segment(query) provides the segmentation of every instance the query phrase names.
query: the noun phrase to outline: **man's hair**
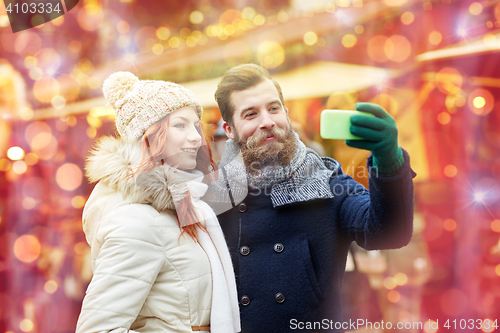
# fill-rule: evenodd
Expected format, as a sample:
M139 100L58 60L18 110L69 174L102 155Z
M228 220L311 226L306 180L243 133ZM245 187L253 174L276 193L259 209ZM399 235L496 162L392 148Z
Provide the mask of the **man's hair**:
M218 104L223 120L233 126L233 116L235 109L231 102L231 96L232 92L245 90L254 86L268 79L274 84L278 92L280 100L284 108L284 99L280 85L273 79L271 77L268 71L262 67L254 64L243 64L228 70L220 82L215 93L215 98Z

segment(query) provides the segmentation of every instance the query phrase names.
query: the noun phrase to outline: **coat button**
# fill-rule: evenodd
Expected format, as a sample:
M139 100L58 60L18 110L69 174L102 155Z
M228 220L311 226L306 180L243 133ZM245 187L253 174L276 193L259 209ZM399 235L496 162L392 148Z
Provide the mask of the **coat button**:
M285 297L283 293L280 292L276 294L275 297L276 302L281 304L282 303L285 301Z
M246 203L243 202L238 205L238 210L242 213L246 212L248 208Z
M250 248L247 246L242 246L240 249L240 254L244 256L247 256L250 252Z
M279 243L276 243L274 246L274 250L276 253L280 253L283 252L284 248L283 244Z
M243 306L246 306L250 304L250 298L247 296L245 295L241 297L240 302Z

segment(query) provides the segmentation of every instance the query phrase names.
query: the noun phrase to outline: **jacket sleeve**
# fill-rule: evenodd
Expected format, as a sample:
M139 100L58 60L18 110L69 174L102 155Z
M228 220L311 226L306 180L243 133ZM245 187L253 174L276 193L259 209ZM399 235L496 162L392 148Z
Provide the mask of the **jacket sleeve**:
M398 173L390 177L385 177L378 174L376 168L372 167L371 156L368 160L369 180L369 191L350 177L342 174L332 179L331 183L333 194L340 200L340 217L341 229L348 234L349 239L354 240L362 247L368 250L379 249L393 249L407 245L411 238L413 229L413 204L414 198L412 178L416 175L411 169L407 152L403 150L404 164Z
M154 226L154 218L150 213L138 208L138 205L127 205L109 214L101 222L95 236L101 246L94 265L94 274L86 292L77 326L77 333L111 332L116 333L135 332L129 329L142 308L151 288L165 261L162 243L162 230Z

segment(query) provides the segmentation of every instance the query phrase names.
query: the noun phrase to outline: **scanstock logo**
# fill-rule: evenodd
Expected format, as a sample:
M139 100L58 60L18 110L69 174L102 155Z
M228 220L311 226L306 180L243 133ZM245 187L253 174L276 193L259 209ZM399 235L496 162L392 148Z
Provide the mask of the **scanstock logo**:
M79 0L4 0L5 7L13 33L32 28L55 19L65 14L75 7L78 4Z

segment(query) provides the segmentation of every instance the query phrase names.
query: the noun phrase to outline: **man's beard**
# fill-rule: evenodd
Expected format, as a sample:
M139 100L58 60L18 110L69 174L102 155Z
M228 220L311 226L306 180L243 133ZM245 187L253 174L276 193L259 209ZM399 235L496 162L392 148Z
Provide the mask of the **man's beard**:
M261 131L251 136L244 142L240 142L238 135L236 135L236 141L239 145L245 165L248 171L253 174L257 174L266 167L271 167L275 166L286 167L291 161L296 151L297 146L295 134L290 126L286 129L279 128L275 126L269 131ZM273 135L275 140L266 143L266 140L269 134Z

